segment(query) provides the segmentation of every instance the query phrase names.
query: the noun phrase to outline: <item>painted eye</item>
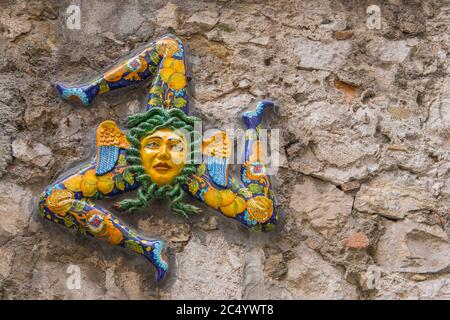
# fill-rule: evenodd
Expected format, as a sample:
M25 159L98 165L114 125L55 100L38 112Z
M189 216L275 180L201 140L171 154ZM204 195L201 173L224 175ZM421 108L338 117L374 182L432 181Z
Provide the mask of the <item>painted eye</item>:
M183 145L180 143L176 143L178 144L174 144L170 146L170 149L173 151L178 152L182 152L183 150Z
M146 148L151 149L156 149L160 147L159 143L155 142L149 142L146 146Z

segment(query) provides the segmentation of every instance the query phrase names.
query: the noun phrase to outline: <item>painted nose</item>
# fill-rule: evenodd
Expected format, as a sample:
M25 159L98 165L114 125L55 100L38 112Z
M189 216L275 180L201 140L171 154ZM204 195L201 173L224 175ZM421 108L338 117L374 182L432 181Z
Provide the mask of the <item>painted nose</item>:
M163 144L161 148L161 150L159 154L158 153L158 158L161 160L168 160L170 157L169 153L169 149L167 145L165 144Z

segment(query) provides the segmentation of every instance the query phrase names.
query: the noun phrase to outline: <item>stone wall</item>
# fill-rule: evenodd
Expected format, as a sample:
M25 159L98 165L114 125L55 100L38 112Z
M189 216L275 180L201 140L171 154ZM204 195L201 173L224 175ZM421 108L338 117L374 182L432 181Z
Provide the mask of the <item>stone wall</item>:
M186 0L156 1L19 1L0 0L0 176L0 298L93 299L113 298L138 299L206 298L227 299L267 298L306 299L367 299L450 298L450 178L450 85L448 57L450 26L450 7L442 1L329 1L325 0L209 1ZM168 240L171 271L163 284L155 285L153 268L143 258L67 230L36 216L36 196L59 175L93 155L93 133L97 123L110 118L124 126L127 115L142 110L146 92L143 87L100 96L91 108L76 108L59 99L52 85L56 80L74 82L94 75L124 54L167 31L175 32L189 44L192 73L192 109L211 126L219 128L240 127L239 113L254 107L259 98L274 98L281 108L270 120L271 127L281 129L281 166L277 175L277 193L285 215L278 231L260 235L207 211L187 222L168 213L165 205L160 203L147 212L124 218L144 233ZM66 25L66 9L71 3L81 6L81 30L69 30ZM368 29L366 8L373 3L381 8L381 29ZM81 289L67 289L68 266L77 264L81 271Z

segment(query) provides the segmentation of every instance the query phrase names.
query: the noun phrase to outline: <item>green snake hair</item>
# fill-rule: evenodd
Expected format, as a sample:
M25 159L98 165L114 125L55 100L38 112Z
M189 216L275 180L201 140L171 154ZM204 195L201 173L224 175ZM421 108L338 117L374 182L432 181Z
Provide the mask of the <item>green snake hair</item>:
M172 109L166 110L162 108L156 107L142 113L133 115L128 118L128 126L131 128L127 134L127 138L130 143L130 147L126 151L126 160L129 165L129 170L134 174L139 185L136 199L124 199L118 203L119 209L128 212L132 212L142 208L146 208L153 199L170 199L170 209L175 213L185 217L199 212L199 208L190 204L184 203L185 192L181 186L187 183L190 175L195 172L195 165L192 160L194 159L196 147L200 140L199 133L194 130L194 121L200 121L199 118L187 115L182 111L178 109ZM140 152L141 146L141 139L157 130L166 128L174 130L182 130L190 135L190 146L188 146L188 160L181 172L170 184L158 185L152 181L150 176L146 172L142 164Z

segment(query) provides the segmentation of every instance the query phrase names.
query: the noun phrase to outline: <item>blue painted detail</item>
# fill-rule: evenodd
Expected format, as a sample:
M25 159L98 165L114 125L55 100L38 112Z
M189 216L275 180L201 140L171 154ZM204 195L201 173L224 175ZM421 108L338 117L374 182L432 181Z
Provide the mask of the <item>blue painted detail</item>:
M181 97L185 98L186 96L186 89L184 88L180 90L175 90L174 93L175 91L175 96L177 97Z
M62 96L64 99L68 100L70 96L76 96L80 99L84 106L88 106L89 104L89 102L86 94L81 89L75 88L71 88L73 89L67 89L63 91Z
M81 87L75 87L69 88L62 84L57 83L56 88L61 97L66 100L70 100L70 96L77 96L84 106L89 106L94 98L98 93L99 89L99 85L97 84L90 85Z
M255 226L257 223L257 221L256 220L252 220L249 218L249 214L247 210L245 210L243 215L243 219L248 226L251 227Z
M258 137L255 129L249 129L246 131L246 135L247 139L245 142L244 158L245 160L250 159L251 153L252 153L253 145L256 141Z
M96 175L102 175L112 170L116 164L119 157L119 155L120 147L114 146L100 146L98 156L96 170Z
M204 194L206 193L207 189L208 188L204 188L200 189L200 191L198 197L201 201L204 201Z
M154 243L153 241L152 251L153 259L152 259L154 263L157 268L157 280L158 282L162 280L166 272L167 272L168 266L167 262L163 260L162 255L162 250L164 246L164 242L162 241L155 241Z
M183 58L184 52L180 51L176 52L173 56L173 57L182 58Z
M213 182L219 186L224 187L228 186L227 185L228 173L228 165L229 159L227 158L218 157L214 156L208 156L207 159L207 168Z
M257 105L256 110L252 111L245 112L242 116L242 119L248 129L256 129L256 127L260 124L262 120L262 116L266 108L270 108L274 106L273 102L269 100L261 100Z
M184 58L184 49L182 44L181 41L177 41L179 42L178 47L179 48L177 52L173 55L173 57L182 58Z

